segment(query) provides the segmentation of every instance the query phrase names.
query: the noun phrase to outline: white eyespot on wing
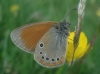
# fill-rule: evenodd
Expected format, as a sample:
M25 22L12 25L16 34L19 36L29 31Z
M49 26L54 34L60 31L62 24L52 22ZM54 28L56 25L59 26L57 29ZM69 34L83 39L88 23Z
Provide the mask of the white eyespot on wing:
M44 47L44 43L42 41L39 45L40 48L43 48Z

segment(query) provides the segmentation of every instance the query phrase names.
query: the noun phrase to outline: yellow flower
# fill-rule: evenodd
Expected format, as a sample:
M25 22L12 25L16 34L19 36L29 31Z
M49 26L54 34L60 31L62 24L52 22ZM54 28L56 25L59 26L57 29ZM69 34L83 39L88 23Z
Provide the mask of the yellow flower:
M19 10L19 6L16 4L15 4L11 6L10 11L13 13Z
M74 58L73 57L74 60L82 57L87 50L86 46L87 48L87 38L83 32L81 32L78 46L75 51ZM73 52L74 48L73 43L74 34L76 33L72 32L71 32L69 37L68 38L68 47L66 52L67 52L66 58L68 62L71 62L72 60Z
M100 17L100 8L96 11L96 15Z

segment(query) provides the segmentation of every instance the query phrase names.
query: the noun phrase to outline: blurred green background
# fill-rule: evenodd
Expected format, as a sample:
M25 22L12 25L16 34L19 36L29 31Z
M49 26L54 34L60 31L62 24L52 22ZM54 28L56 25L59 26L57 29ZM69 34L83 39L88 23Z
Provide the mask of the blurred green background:
M55 68L51 69L45 68L37 64L34 60L32 55L21 50L13 44L10 38L10 34L12 30L18 27L26 24L44 21L54 21L58 22L61 21L65 14L72 10L74 8L76 8L79 2L79 0L0 0L0 74L68 74L69 69L69 65L66 63L61 71L61 68ZM100 23L100 0L87 0L85 12L82 29L83 31L86 35L88 39L88 43L89 42L93 35L96 29ZM89 53L84 60L84 61L81 66L78 70L78 74L100 74L100 35L97 36L96 42L93 48ZM71 31L75 31L74 30L75 25L77 25L77 11L73 11L66 19L71 22ZM74 66L72 67L75 71L76 66L78 63L79 62L75 62ZM73 73L73 70L72 71Z

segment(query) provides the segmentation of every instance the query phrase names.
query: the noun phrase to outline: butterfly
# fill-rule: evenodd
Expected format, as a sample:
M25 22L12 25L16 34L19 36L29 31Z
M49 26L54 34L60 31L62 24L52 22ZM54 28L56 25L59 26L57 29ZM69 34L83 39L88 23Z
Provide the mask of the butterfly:
M35 23L27 25L22 26L13 30L11 33L11 39L14 44L18 47L26 52L34 54L34 58L37 63L45 67L52 68L58 67L64 64L65 63L66 55L66 48L68 47L68 43L67 39L69 35L69 28L71 24L69 23L71 22L66 22L66 20L64 19L60 22L55 22L51 21L43 22Z

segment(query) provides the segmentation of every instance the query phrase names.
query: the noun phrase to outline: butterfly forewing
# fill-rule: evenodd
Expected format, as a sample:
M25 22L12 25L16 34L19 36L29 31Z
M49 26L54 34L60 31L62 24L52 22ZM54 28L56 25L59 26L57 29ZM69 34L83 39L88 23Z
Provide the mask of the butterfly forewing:
M11 38L15 45L22 49L23 50L30 53L33 53L36 46L36 45L43 35L52 27L57 23L54 22L44 22L40 23L32 24L20 27L16 29L11 32Z

